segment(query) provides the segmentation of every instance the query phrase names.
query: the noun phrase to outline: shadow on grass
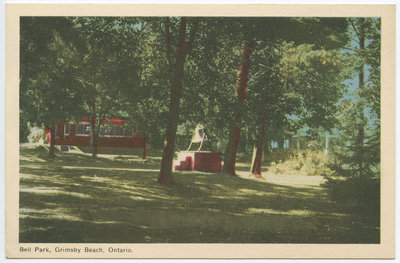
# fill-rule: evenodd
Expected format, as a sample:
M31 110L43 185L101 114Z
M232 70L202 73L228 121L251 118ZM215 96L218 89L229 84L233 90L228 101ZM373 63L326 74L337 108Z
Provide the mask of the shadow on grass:
M150 158L146 161L133 157L91 159L88 155L76 153L58 153L55 161L50 159L45 147L21 148L20 187L20 243L39 243L156 243L161 242L184 243L362 243L379 243L379 228L354 215L345 213L330 203L320 187L298 188L236 177L221 173L213 174L190 172L175 173L177 185L167 187L157 184L158 171L160 160Z
M136 168L159 169L160 165L160 159L156 157L149 157L146 159L142 159L141 157L133 155L122 155L114 157L102 157L92 158L91 154L87 154L79 152L62 152L56 149L56 158L50 158L49 153L48 146L44 145L38 145L40 146L26 147L23 148L22 158L20 160L20 165L25 166L34 165L38 166L43 165L46 167L65 166L84 167L111 168Z

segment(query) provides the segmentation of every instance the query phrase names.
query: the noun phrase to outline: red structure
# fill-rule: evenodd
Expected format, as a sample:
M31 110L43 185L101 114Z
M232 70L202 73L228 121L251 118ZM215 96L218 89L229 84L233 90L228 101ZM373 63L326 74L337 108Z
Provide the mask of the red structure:
M193 171L193 161L192 156L187 156L185 160L184 161L180 161L180 164L175 166L175 170L178 171Z
M195 152L195 157L194 170L199 171L212 173L216 173L221 172L221 168L222 154L221 152L197 152L196 154Z
M200 124L198 124L195 129L192 139L188 148L186 151L181 151L177 153L177 159L172 161L176 164L172 166L174 171L198 171L212 173L217 173L221 172L222 164L222 152L201 151L204 141L208 141L209 143L204 127ZM194 144L200 144L196 151L190 151L190 150Z
M125 120L121 118L111 118L106 121L101 122L103 126L100 128L98 140L98 147L134 148L143 148L143 159L146 159L146 152L147 140L136 133L132 128L124 126ZM91 146L91 140L90 119L85 119L76 124L69 123L68 121L62 121L57 123L55 132L56 136L55 141L55 145L82 146ZM50 129L46 128L46 135L49 142L51 138Z
M189 151L183 151L178 153L178 159L173 162L178 164L174 166L174 171L194 171L192 170L211 173L216 173L221 172L222 166L221 164L222 160L222 152L207 152L203 151L199 152Z

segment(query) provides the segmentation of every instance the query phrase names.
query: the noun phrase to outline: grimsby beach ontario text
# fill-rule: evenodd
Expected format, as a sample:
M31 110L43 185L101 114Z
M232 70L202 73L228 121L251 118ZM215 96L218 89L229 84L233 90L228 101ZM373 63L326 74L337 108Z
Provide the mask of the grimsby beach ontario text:
M83 253L107 253L105 252L112 253L133 253L133 250L130 248L108 247L109 248L97 247L67 247L69 246L61 247L56 247L52 248L45 246L39 246L29 247L21 246L20 248L20 252L32 253L50 253L54 252L55 253L74 253L78 254Z

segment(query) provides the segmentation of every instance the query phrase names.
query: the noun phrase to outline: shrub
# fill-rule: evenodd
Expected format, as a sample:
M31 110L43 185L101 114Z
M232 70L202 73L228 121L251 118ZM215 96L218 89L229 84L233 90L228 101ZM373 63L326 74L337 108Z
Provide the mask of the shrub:
M33 143L37 143L42 142L45 140L46 136L46 135L43 129L39 129L37 128L33 130L30 136Z
M282 162L276 163L274 162L270 164L269 171L279 174L306 175L330 175L332 172L329 167L332 162L331 158L323 152L319 151L305 150L307 151L300 152L296 155L291 157L287 160Z

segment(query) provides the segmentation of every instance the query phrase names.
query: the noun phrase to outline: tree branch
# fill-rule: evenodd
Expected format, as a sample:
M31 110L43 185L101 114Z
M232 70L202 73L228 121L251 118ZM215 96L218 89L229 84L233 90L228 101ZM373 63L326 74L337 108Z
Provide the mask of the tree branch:
M344 49L343 47L343 50L347 50L355 52L357 52L357 50L349 47L345 47Z
M359 45L360 43L360 37L355 25L354 24L352 19L351 18L349 19L353 29L355 32L356 36L358 39L359 40L355 40Z

